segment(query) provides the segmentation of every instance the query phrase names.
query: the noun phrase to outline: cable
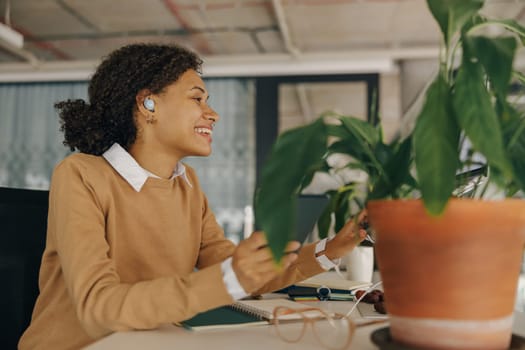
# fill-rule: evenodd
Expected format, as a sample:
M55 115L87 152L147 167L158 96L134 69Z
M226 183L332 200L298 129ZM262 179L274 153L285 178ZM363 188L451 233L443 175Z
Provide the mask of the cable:
M378 286L382 284L382 281L380 281L376 283L369 287L355 303L350 310L346 315L346 317L349 317L353 311L354 311L357 306L366 295Z
M10 12L10 0L7 0L6 2L6 6L4 20L5 24L9 27L11 27Z

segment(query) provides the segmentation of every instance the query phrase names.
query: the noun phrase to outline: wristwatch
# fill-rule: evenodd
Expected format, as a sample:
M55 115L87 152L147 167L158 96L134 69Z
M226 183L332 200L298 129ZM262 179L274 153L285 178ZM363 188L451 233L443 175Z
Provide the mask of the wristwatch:
M325 254L326 250L326 246L328 239L329 238L326 238L321 240L316 244L315 251L315 256L317 260L321 266L324 270L329 270L332 268L334 268L340 264L341 260L342 259L338 259L335 261L330 260Z

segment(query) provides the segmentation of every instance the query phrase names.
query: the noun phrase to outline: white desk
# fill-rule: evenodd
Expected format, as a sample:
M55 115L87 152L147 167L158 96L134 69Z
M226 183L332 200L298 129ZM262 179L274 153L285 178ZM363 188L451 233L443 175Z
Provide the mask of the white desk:
M248 349L252 350L265 349L299 349L303 350L314 349L318 350L322 348L311 332L306 332L304 337L297 343L286 343L278 337L272 325L257 326L226 330L217 330L193 332L174 326L167 326L161 329L149 331L139 331L115 333L89 346L85 350L112 350L116 349L139 350L207 349ZM387 323L366 326L358 328L351 345L350 349L361 350L377 350L376 346L370 341L370 334L376 329L387 326ZM326 308L343 312L347 312L354 302L344 302L340 301L328 302L308 302L307 305ZM525 336L525 313L515 313L514 333ZM300 327L300 324L288 324L287 327ZM355 309L353 316L359 318L359 311Z

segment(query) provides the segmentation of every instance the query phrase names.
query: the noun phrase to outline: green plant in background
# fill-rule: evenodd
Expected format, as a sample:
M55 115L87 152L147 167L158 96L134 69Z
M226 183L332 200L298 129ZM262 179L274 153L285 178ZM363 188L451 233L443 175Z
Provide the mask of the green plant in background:
M512 77L525 84L525 75L512 70L519 42L525 45L525 28L510 19L488 19L480 14L484 0L427 0L428 7L442 32L443 44L439 59L439 71L425 94L425 99L414 128L408 137L384 143L380 123L376 126L353 117L327 113L312 123L283 133L277 140L263 169L260 183L255 195L256 222L266 234L275 259L279 259L287 242L293 238L295 215L296 197L311 181L316 172L338 172L326 160L335 154L347 154L352 160L344 167L365 172L368 176L364 192L359 184L351 182L343 184L338 190L329 191L330 203L319 220L320 236L326 236L333 212L336 232L346 222L351 214L352 201L362 208L368 200L403 198L420 195L429 214L439 216L458 185L457 173L476 166L484 166L488 180L503 190L506 196L511 196L525 187L525 117L508 100ZM489 25L504 29L504 35L493 37L485 34ZM474 161L473 154L482 154L482 161Z

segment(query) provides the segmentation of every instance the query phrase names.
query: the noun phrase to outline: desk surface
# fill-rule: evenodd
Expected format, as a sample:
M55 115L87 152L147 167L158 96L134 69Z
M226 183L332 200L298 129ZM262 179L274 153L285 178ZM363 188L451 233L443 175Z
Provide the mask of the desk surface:
M252 350L265 349L299 349L304 350L321 348L311 332L307 332L303 338L297 343L286 343L278 337L272 324L234 329L213 330L198 332L192 332L176 326L166 326L160 329L148 331L119 332L106 337L86 348L86 350L105 350L124 349L128 350L141 349L155 350L192 349L239 349L244 348ZM370 334L376 329L387 326L387 323L358 327L352 343L350 349L369 350L377 350L376 346L370 341ZM307 302L311 306L322 307L333 311L346 312L351 308L354 302L332 301L324 301L322 302ZM525 336L525 313L516 312L513 330L517 334ZM352 317L361 320L359 312L356 308ZM300 327L300 324L290 324L286 327Z

